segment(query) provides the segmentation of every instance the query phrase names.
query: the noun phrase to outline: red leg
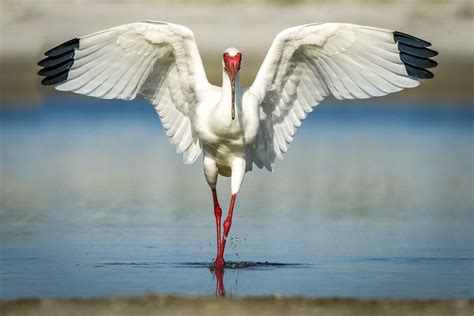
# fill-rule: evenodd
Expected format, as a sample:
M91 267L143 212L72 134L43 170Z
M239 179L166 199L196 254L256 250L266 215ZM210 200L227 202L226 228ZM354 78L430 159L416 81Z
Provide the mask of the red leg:
M218 259L221 247L221 223L222 209L220 208L217 196L216 190L212 189L213 200L214 204L214 212L216 223L217 246L217 257ZM216 260L216 266L217 264L217 259ZM222 261L222 265L223 267L223 263Z
M224 262L223 258L225 247L227 237L231 227L232 221L233 211L235 203L236 198L236 194L232 194L231 201L228 214L224 222L224 231L221 243L216 261L216 267L219 267L219 262L223 262L222 263L221 267L223 267Z

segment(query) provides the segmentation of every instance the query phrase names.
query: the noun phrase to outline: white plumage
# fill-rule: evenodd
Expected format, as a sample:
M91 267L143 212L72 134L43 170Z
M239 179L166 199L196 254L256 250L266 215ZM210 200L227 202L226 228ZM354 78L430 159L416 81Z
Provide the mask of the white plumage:
M223 56L223 87L213 86L208 82L193 34L187 27L163 22L139 22L116 27L69 41L46 52L47 57L39 62L44 85L55 85L57 89L107 99L131 100L140 94L155 106L167 135L175 146L178 153L183 153L184 163L193 163L203 151L205 176L214 194L218 175L231 176L233 198L239 190L244 176L254 165L271 170L276 158L282 159L298 128L309 113L330 94L339 99L367 98L384 95L420 85L418 80L432 78L433 74L426 69L437 65L431 58L438 54L428 48L431 43L403 33L365 26L337 23L309 24L286 29L276 36L251 87L240 88L239 73L242 54L235 48L227 49ZM224 231L223 245L227 235Z
M150 101L155 107L168 137L176 147L177 152L183 153L184 163L193 163L201 152L199 140L192 127L191 120L197 105L210 86L207 80L192 32L185 27L161 22L147 22L124 25L79 38L79 46L75 51L74 62L69 70L67 80L56 86L56 89L107 99L133 100L138 93Z
M262 121L254 148L253 162L258 166L271 170L276 157L282 159L303 119L312 111L314 107L330 94L339 99L369 98L375 96L380 96L417 86L419 82L416 78L409 75L399 56L399 50L392 31L350 24L329 23L325 24L312 24L295 27L285 30L276 37L250 90L260 100Z

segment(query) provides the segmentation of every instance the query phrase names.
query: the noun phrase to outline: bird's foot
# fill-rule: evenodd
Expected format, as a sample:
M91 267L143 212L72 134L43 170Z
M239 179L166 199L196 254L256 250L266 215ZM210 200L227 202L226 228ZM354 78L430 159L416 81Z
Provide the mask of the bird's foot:
M225 262L223 258L222 257L218 257L215 261L214 266L215 269L219 269L219 270L224 268L225 264Z

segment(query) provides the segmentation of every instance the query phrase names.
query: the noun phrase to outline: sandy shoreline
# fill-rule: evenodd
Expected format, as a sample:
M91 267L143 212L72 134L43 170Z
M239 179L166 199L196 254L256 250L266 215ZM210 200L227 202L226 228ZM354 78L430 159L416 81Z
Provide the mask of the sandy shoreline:
M472 315L474 311L474 300L369 300L326 298L288 298L274 297L217 299L210 297L182 297L162 295L147 295L139 297L123 298L79 299L32 299L0 301L0 314L4 316L17 315L72 315L165 315L218 315L222 313L227 316L240 315L270 315L274 316L285 315L312 315L319 314L328 316L335 315L418 315L443 316L447 315L456 316Z

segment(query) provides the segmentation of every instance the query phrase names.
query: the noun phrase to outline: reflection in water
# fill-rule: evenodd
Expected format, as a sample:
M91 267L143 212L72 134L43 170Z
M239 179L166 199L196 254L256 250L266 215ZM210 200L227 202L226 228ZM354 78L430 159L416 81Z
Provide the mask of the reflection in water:
M210 265L210 270L215 277L216 281L215 293L216 297L225 297L226 294L224 284L224 278L225 270L249 270L254 271L258 270L262 271L267 270L271 270L277 268L294 268L309 267L309 265L306 265L295 263L290 264L286 263L257 262L246 261L242 261L236 262L230 261L226 262L224 268L215 268L214 264Z
M224 268L220 268L222 269L214 269L214 274L216 278L216 288L215 293L216 297L225 297L224 278Z

